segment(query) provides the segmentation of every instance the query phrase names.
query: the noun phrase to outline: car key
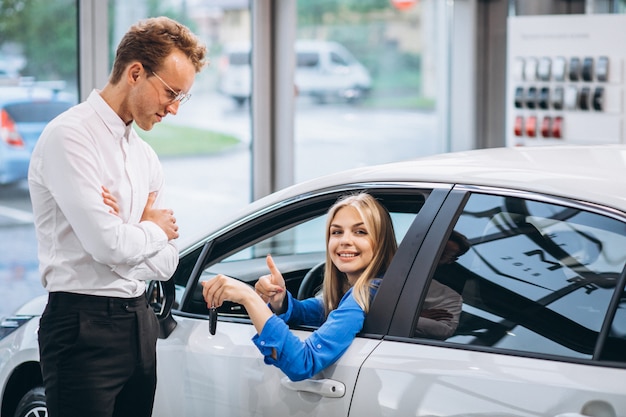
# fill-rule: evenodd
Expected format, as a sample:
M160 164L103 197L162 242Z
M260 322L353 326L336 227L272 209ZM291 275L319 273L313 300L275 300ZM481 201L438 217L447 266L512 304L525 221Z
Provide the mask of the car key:
M217 310L214 306L210 308L209 317L209 323L210 331L211 335L215 335L216 333L217 320L218 316Z

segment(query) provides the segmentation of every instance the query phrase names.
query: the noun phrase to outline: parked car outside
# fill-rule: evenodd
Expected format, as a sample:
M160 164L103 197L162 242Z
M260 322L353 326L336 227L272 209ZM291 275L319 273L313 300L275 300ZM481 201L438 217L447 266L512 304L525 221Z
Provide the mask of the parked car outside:
M146 296L160 318L161 334L157 345L158 382L153 416L437 416L500 416L537 417L626 416L626 251L626 179L617 173L626 172L626 145L601 145L486 149L440 155L385 165L359 168L311 180L277 192L255 202L213 230L206 231L181 251L180 265L170 281L150 284ZM312 297L321 284L325 249L325 213L340 195L361 191L370 192L389 210L400 245L373 301L362 332L337 362L308 380L293 382L277 368L266 364L251 340L256 331L242 306L230 302L220 307L215 336L209 332L209 311L202 297L202 282L221 272L252 285L266 272L265 256L270 252L286 280L287 289L299 298ZM21 417L45 409L35 332L46 298L39 297L2 323L0 346L1 415ZM433 282L454 289L463 299L462 311L455 333L443 341L415 332ZM469 250L449 265L438 265L452 231L461 233L469 240ZM311 327L292 327L303 340L315 329Z
M74 101L52 88L45 88L33 86L0 86L0 185L13 183L27 178L29 161L34 146L46 124L56 116L73 105Z
M371 88L371 78L368 70L342 45L336 42L311 40L300 40L295 43L296 58L295 81L298 95L309 96L319 103L335 100L357 103L366 97ZM249 99L251 92L251 86L250 47L249 43L232 43L225 46L224 51L220 59L220 76L219 91L233 98L238 105L243 105Z

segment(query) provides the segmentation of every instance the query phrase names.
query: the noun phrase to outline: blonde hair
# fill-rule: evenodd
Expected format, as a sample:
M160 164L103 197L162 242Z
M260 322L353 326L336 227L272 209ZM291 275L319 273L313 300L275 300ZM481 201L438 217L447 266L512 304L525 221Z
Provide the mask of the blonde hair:
M342 208L350 206L356 209L361 217L370 238L374 254L374 258L354 284L353 293L357 302L366 313L369 312L371 288L371 283L374 278L380 278L389 266L397 248L397 243L391 219L388 212L374 197L367 193L361 192L341 197L328 211L326 226L326 243L327 247L330 237L330 226L337 212ZM346 275L342 272L332 263L328 249L327 251L324 277L323 292L324 305L326 317L333 310L337 308L340 301L344 294L344 283L347 279Z

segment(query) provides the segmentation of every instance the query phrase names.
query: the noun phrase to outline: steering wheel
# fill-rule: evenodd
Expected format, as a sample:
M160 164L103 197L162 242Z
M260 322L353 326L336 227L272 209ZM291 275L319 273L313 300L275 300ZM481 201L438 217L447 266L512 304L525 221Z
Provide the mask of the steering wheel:
M171 314L171 310L175 303L176 296L174 278L164 281L159 281L153 280L149 282L147 287L146 296L148 303L155 313L159 322L159 338L166 338L173 331L177 324Z
M297 298L301 300L315 296L316 294L322 286L325 268L325 261L322 261L310 269L303 278L298 291Z

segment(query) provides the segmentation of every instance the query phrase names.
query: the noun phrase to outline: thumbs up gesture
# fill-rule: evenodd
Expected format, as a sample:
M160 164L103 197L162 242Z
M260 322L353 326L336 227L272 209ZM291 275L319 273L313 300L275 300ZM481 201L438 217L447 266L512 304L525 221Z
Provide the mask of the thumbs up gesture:
M255 290L261 297L264 301L269 303L272 309L276 313L282 313L283 302L286 295L285 280L275 264L271 255L267 255L266 261L270 274L261 276L255 285Z

